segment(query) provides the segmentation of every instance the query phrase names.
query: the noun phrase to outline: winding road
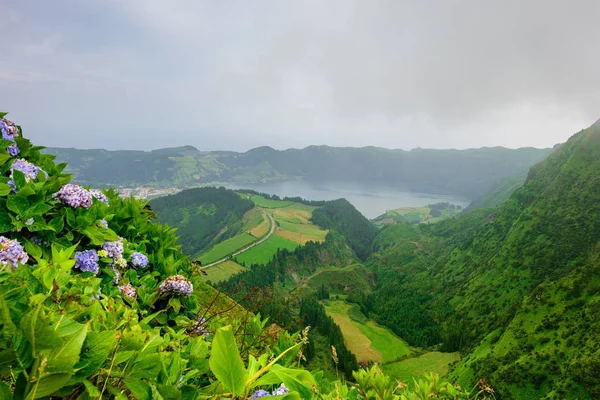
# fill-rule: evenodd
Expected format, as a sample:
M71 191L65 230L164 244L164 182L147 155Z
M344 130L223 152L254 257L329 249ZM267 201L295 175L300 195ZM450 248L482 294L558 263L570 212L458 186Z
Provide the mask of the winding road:
M276 225L274 220L271 214L267 213L264 209L261 209L262 212L267 215L270 221L270 229L268 233L260 239L228 256L217 261L211 263L204 266L200 267L200 269L206 269L221 263L239 255L248 250L262 243L268 239L272 235L275 230Z

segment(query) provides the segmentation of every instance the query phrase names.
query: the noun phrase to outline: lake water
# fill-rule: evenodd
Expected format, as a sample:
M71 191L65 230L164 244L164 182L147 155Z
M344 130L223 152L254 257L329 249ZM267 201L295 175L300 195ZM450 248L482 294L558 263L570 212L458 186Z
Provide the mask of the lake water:
M318 182L302 180L293 181L268 183L229 184L224 186L233 189L250 189L260 192L277 195L281 197L299 197L309 200L332 200L340 198L345 198L355 206L362 214L371 219L380 215L389 210L404 207L416 207L441 202L448 202L465 207L469 204L470 200L460 196L403 191L392 187L376 184L360 184L342 181L326 182Z

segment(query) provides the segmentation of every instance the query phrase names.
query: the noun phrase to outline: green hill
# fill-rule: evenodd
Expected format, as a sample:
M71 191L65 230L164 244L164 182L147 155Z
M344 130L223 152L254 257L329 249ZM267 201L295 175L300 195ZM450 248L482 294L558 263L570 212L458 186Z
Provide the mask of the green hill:
M445 351L461 350L465 355L451 375L465 385L472 385L479 377L487 377L502 398L532 399L547 398L596 398L600 395L598 339L599 322L594 316L600 303L597 253L600 240L600 122L575 135L546 159L531 169L523 186L496 210L476 210L437 224L414 226L397 224L383 229L374 242L374 254L367 264L379 275L377 285L362 305L371 317L388 326L412 345L429 346L440 344Z
M173 195L153 199L149 204L161 222L178 228L178 232L183 249L187 254L192 256L200 253L213 245L235 236L244 229L244 215L255 206L251 201L241 197L236 193L225 188L203 187L205 188L188 189ZM248 234L249 240L245 244L255 239Z
M550 153L551 149L522 148L514 150L501 147L459 150L416 149L409 151L370 147L358 148L340 148L324 146L311 146L304 149L292 149L280 151L267 147L256 148L243 153L215 151L204 152L190 146L149 151L128 151L82 150L67 148L51 148L46 151L56 155L58 160L69 164L68 169L78 183L100 186L183 188L207 184L261 182L290 180L302 178L312 181L347 181L359 183L381 183L415 192L454 194L473 199L480 195L491 185L507 177L523 173L532 165Z
M466 212L481 208L493 208L507 201L513 193L523 185L527 177L527 173L523 173L515 176L511 176L493 184L480 196L471 202L463 211Z

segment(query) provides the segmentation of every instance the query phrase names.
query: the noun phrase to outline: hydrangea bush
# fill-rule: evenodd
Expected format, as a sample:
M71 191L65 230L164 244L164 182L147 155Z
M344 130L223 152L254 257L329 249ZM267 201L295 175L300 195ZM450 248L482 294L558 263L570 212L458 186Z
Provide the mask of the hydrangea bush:
M218 315L211 309L219 295L202 281L200 275L182 252L172 228L155 223L141 200L119 198L113 190L99 191L70 183L71 177L63 172L65 164L55 165L53 156L45 154L21 136L21 128L0 115L0 288L0 399L66 398L71 399L155 399L256 398L268 395L283 399L314 398L377 398L384 399L469 398L467 394L436 379L426 381L418 395L403 388L376 369L356 372L354 384L326 380L320 372L312 373L301 368L299 352L306 343L306 335L291 335L282 330L270 341L255 340L264 330L267 322L254 315L236 319L235 312L240 306L227 302L230 318L212 318Z

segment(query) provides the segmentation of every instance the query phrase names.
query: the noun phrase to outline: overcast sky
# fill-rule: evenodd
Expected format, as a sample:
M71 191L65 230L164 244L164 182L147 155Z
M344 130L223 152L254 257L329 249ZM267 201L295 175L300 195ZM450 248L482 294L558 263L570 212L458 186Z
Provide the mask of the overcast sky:
M462 148L486 146L552 146L600 118L600 0L417 0L413 1L337 0L0 0L0 110L11 111L10 118L23 126L25 135L38 144L66 147L124 149L149 149L189 144L204 150L222 149L243 151L263 144L279 149L319 144L338 146L379 146L391 148Z

